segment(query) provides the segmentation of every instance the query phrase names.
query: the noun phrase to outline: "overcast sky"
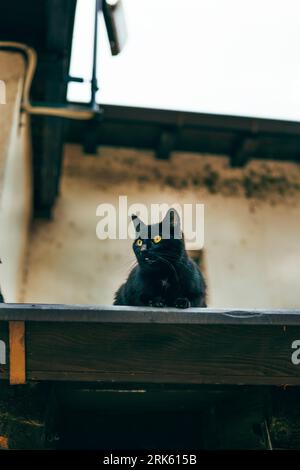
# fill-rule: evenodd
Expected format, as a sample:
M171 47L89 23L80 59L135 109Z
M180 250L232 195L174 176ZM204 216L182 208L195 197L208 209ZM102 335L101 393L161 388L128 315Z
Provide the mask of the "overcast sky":
M98 78L101 89L98 95L98 102L123 105L226 114L266 117L279 119L300 120L300 0L123 0L129 35L126 47L119 56L111 57L107 38L102 19L100 23ZM90 78L92 57L94 0L79 0L77 10L71 66L71 75ZM69 88L68 98L73 101L89 101L89 84L71 84Z

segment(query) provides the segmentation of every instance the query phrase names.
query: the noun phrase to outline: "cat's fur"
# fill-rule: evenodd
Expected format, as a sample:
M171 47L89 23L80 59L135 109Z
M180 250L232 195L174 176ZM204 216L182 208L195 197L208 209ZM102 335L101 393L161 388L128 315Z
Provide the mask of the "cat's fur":
M132 216L136 231L136 239L133 244L133 250L139 264L132 269L127 280L118 290L115 295L114 305L146 306L186 308L191 307L206 307L206 285L200 269L188 255L185 249L184 237L181 231L179 215L174 209L170 209L163 222L147 226L136 216ZM170 238L163 237L163 224L166 220L170 228ZM154 244L152 237L154 232L162 236L160 243ZM139 248L136 243L138 239L142 239L142 244ZM180 233L182 238L176 238L175 233Z

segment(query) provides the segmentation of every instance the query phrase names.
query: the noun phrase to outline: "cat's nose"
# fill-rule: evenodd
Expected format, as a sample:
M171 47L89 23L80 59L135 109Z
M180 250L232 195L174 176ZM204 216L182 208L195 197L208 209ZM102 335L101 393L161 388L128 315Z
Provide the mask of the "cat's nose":
M145 245L144 243L141 247L141 251L146 251L147 249L146 243Z

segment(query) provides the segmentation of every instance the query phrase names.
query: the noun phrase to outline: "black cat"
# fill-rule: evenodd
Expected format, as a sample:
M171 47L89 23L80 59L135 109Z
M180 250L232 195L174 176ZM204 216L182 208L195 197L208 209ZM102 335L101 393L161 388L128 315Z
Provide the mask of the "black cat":
M136 232L136 239L133 244L133 248L138 264L131 272L127 280L118 290L115 295L114 305L168 307L184 308L193 307L206 307L206 287L204 279L198 266L188 255L185 249L184 239L181 229L179 214L171 208L163 221L157 224L147 226L134 214L132 218Z

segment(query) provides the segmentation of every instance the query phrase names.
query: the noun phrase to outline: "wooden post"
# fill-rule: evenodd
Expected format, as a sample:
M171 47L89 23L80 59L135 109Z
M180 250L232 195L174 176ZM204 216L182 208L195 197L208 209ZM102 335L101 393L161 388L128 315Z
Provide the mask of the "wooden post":
M9 357L10 367L9 371L10 383L11 385L24 384L26 383L26 372L25 349L25 323L22 321L9 321L9 336L10 350Z

